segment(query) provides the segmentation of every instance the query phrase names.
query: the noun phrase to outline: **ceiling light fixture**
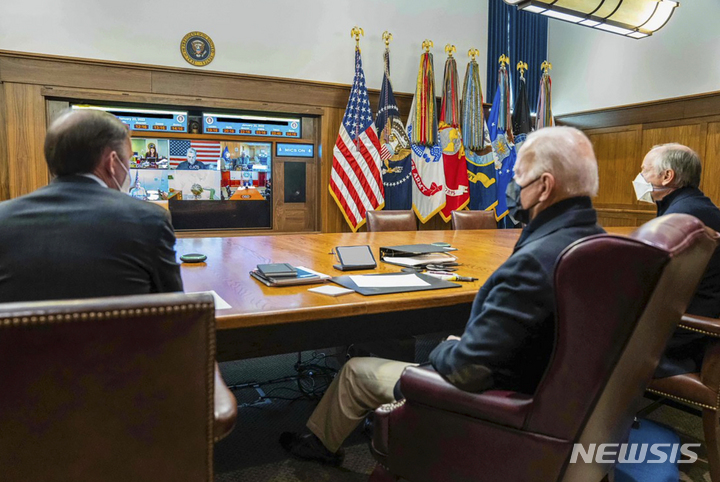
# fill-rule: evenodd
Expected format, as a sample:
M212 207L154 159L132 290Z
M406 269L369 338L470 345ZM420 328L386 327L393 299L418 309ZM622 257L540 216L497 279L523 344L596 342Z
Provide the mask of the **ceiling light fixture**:
M680 3L672 0L503 0L508 4L517 6L521 10L539 14L569 22L637 39L645 38L665 26Z

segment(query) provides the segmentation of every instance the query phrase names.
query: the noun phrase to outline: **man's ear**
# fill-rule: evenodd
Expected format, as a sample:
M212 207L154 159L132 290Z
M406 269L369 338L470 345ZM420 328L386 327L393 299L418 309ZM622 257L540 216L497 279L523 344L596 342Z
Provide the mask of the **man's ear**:
M554 176L549 173L543 173L540 180L541 184L541 191L540 195L538 199L541 202L548 200L554 190L555 182Z
M666 169L663 174L661 182L663 186L667 186L673 184L675 178L675 174L674 170L670 169Z

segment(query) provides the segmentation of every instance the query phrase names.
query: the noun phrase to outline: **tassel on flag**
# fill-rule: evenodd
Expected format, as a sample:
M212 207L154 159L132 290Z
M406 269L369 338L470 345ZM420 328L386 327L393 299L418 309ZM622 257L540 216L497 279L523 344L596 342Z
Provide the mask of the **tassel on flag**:
M366 213L371 210L382 209L384 205L384 191L380 173L381 167L380 146L370 106L361 59L359 45L359 37L363 31L355 26L351 34L356 38L355 61L355 74L352 89L333 152L333 160L329 190L342 212L352 231L356 232L366 221Z
M543 73L540 82L540 89L537 110L537 115L536 130L541 128L554 126L554 120L551 107L551 80L549 75L549 71L552 67L552 64L545 60L541 66Z
M479 67L475 57L480 53L478 49L471 49L468 53L471 59L467 67L463 88L462 109L462 134L467 162L470 199L468 207L472 210L492 210L496 208L498 203L494 156L487 124L484 118L482 88L479 73Z
M384 189L385 209L394 210L410 210L412 206L412 174L410 154L410 141L404 127L391 85L390 76L389 43L393 35L384 31L383 36L386 46L384 57L384 74L376 120L376 126L379 132L381 149L382 169L382 177Z
M425 223L441 210L444 206L446 201L445 188L445 177L443 169L443 155L437 131L437 123L435 115L434 84L432 58L428 51L433 43L427 40L422 43L426 53L421 55L420 72L418 78L418 83L408 119L407 126L408 136L411 140L411 155L413 184L412 197L413 209L421 222ZM416 122L424 121L423 129L431 129L421 136L416 133L418 129ZM429 145L421 144L414 142L419 138L424 142L433 142ZM424 113L418 113L418 109L424 109ZM432 112L431 117L426 114Z
M417 79L415 97L413 103L414 105L413 132L411 140L412 144L419 146L432 147L437 143L437 131L438 127L437 120L434 74L433 67L433 57L429 50L433 46L433 42L429 40L425 40L422 45L425 51L422 55Z
M446 200L445 205L440 212L441 216L445 222L450 222L452 211L465 209L469 202L468 177L466 157L459 125L459 117L457 67L453 54L456 50L454 45L446 45L445 50L448 54L448 58L445 64L443 85L442 104L439 127L440 142L443 150L442 159L445 181L445 192Z
M468 53L471 59L467 67L463 86L462 109L462 119L461 128L465 148L475 151L480 151L485 147L484 140L484 127L485 121L484 116L482 90L480 79L478 62L476 62L475 57L480 54L478 49L471 49Z

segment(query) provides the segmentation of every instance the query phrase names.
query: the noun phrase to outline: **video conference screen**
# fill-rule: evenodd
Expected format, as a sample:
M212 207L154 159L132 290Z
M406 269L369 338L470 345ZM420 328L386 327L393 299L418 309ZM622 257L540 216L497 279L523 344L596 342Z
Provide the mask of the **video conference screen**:
M200 140L132 138L133 156L131 160L132 187L130 194L138 199L188 201L232 201L269 200L271 193L271 143L265 143Z

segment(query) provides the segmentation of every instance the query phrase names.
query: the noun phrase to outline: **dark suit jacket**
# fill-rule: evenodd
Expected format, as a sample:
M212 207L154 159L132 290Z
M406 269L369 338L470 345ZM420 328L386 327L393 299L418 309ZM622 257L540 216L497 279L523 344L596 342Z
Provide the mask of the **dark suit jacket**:
M494 272L478 292L473 304L470 317L460 341L447 341L440 344L429 356L432 366L451 383L464 390L478 391L492 387L533 394L549 362L555 339L554 267L559 254L568 246L579 239L605 232L597 223L597 216L588 197L576 197L559 202L539 214L524 230L509 259Z
M182 291L182 282L174 250L175 238L168 212L162 208L100 185L95 180L80 176L67 176L56 179L50 184L28 195L0 203L0 302L60 299Z
M205 170L210 168L203 162L197 161L192 165L187 161L183 161L177 165L176 170Z
M704 335L684 329L678 328L671 339L654 376L659 378L686 373L700 372L706 340ZM674 191L657 203L658 209L658 216L674 213L683 213L695 216L707 226L720 232L720 210L698 188L686 187ZM712 257L697 290L686 311L691 314L715 318L720 318L720 248L718 248Z

